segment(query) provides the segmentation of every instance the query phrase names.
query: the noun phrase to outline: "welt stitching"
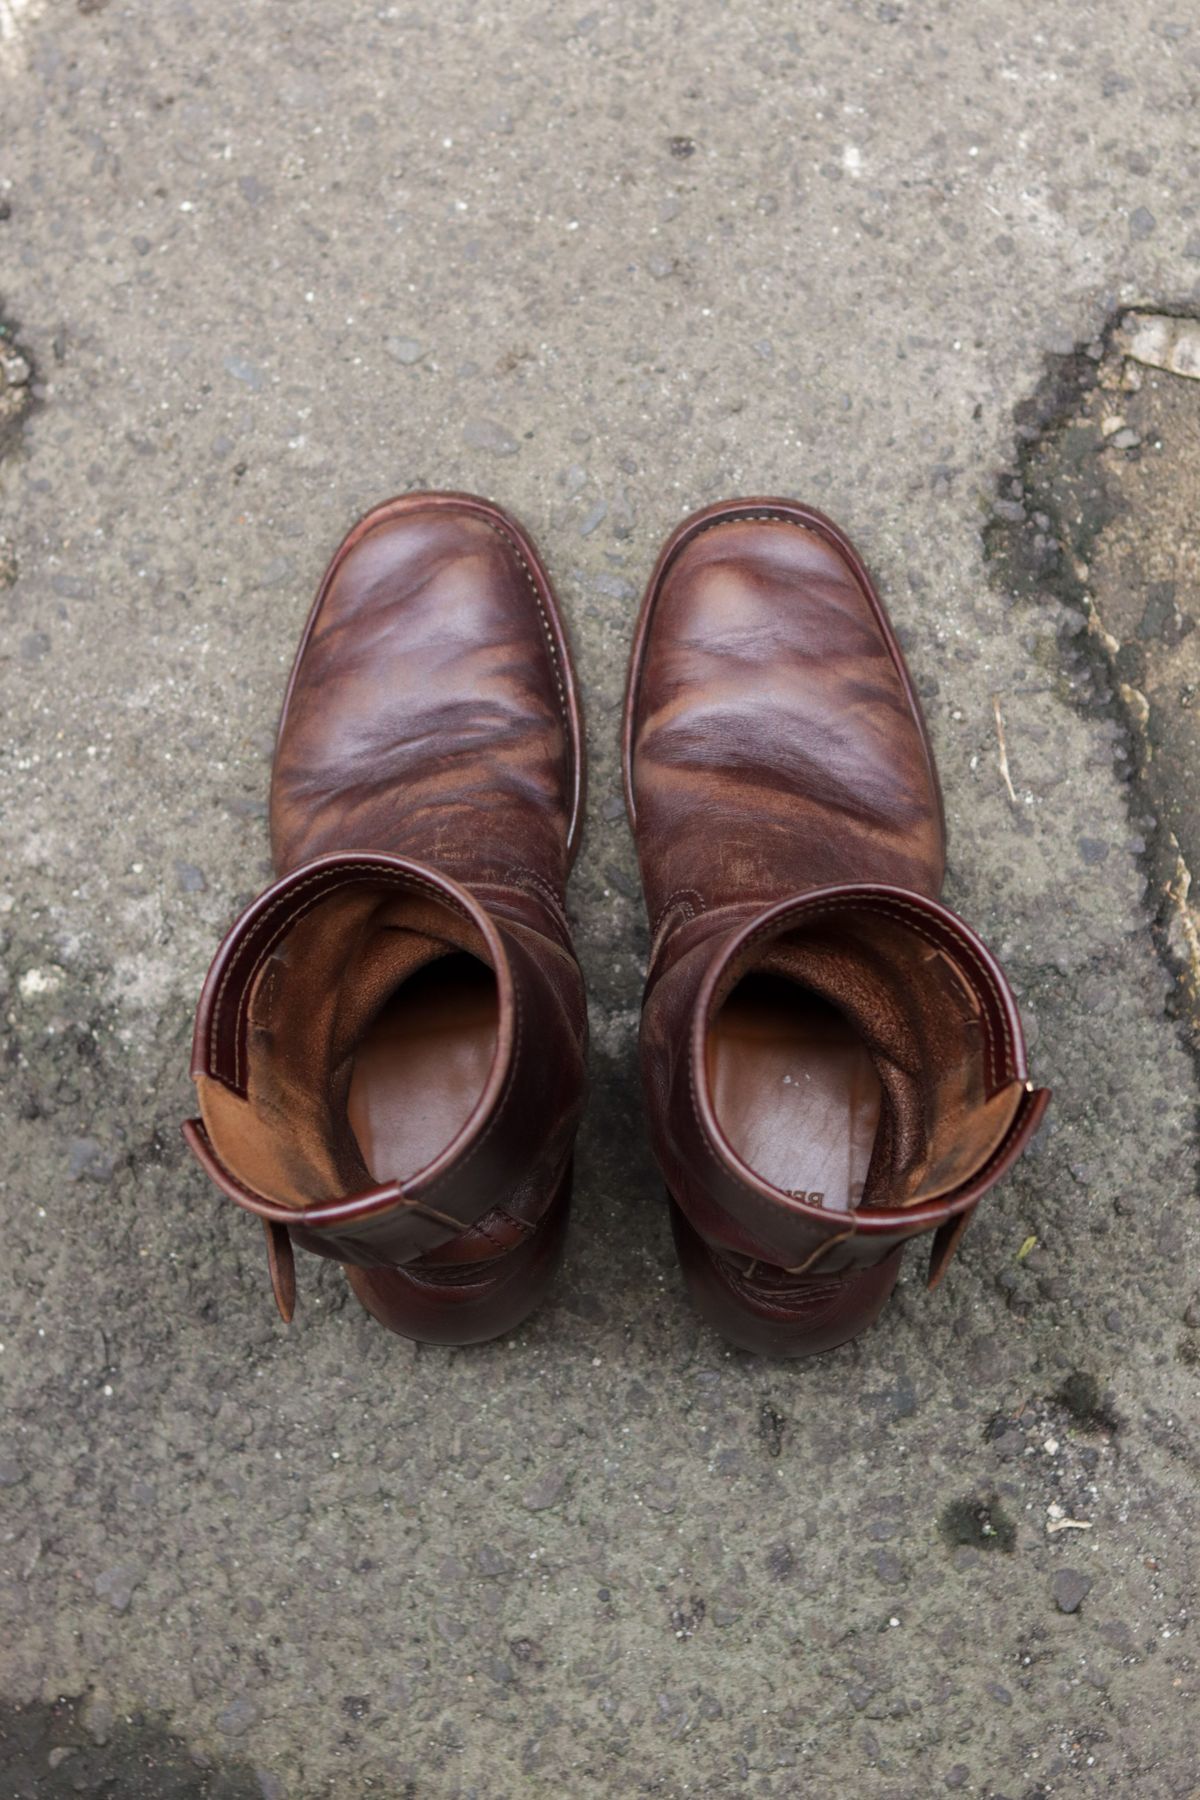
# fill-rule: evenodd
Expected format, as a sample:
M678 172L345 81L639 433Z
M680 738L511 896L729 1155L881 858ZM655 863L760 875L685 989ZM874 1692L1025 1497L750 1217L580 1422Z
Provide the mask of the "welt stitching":
M649 956L649 969L656 964L659 953L668 938L667 926L671 922L669 917L664 917L659 926L652 932ZM690 922L697 916L689 901L681 901L677 906L682 923Z
M692 896L698 903L698 910L702 912L706 909L704 898L697 889L680 887L673 891L659 910L651 928L651 938L655 938L672 908ZM695 917L695 910L688 909L688 918Z
M498 1215L527 1237L537 1229L537 1225L516 1216L504 1206L494 1209Z
M332 893L349 884L359 875L369 875L394 883L407 883L421 887L435 898L443 901L471 923L470 916L461 905L421 878L365 862L316 873L307 877L276 899L254 924L252 931L257 932L283 906L287 905L295 895L333 875L325 894ZM287 926L306 915L316 901L325 896L319 895L286 920L280 930L272 933L264 949L259 952L244 985L236 1018L237 1029L240 1034L243 1009L247 1002L249 990L267 957ZM223 975L214 1003L209 1036L209 1072L215 1072L217 1034L226 988L236 971L239 952L235 950ZM235 1036L235 1080L240 1082L240 1057Z
M538 585L527 562L514 538L501 525L490 519L484 519L485 523L510 546L525 574L534 596L550 656L570 755L574 757L574 745L566 699L565 687L560 668L558 652L554 637Z
M534 884L541 895L550 901L563 923L566 923L563 898L553 884L534 870L524 865L514 865L509 872L510 876L523 876Z
M816 536L844 559L857 587L870 599L870 597L851 561L845 557L845 547L816 520L804 521L794 518L788 512L770 511L759 514L730 513L709 522L695 533L696 538L724 526L749 522L775 522L782 523ZM680 545L681 552L686 545Z
M818 529L815 524L802 523L784 512L774 511L760 514L731 513L711 521L696 532L695 536L698 537L722 526L747 522L783 522L798 529L807 530L825 538L825 534Z
M484 1219L475 1222L474 1226L466 1229L472 1229L477 1232L490 1244L497 1249L502 1248L498 1239L487 1225L485 1215Z

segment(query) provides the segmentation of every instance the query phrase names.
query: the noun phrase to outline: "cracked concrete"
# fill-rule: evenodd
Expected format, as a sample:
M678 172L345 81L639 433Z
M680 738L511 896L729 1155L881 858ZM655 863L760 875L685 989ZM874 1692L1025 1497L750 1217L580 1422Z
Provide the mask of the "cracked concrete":
M84 1737L129 1795L665 1795L1191 1795L1196 1783L1196 1074L1157 944L1150 808L1125 714L1096 695L1096 664L1064 648L1073 623L1056 578L1014 584L989 557L998 478L1043 431L1042 377L1127 309L1200 304L1200 32L1183 9L1047 0L1035 18L998 0L823 0L799 14L768 5L318 5L0 4L0 317L19 321L31 402L0 466L4 636L3 914L6 1287L0 1301L8 1433L0 1455L0 1739L17 1792L69 1794ZM593 760L588 836L571 899L595 1017L594 1079L568 1263L552 1302L511 1341L466 1354L413 1349L371 1327L333 1269L306 1261L292 1330L274 1319L257 1232L208 1188L180 1146L191 1008L221 927L267 876L263 809L272 728L292 648L325 556L359 510L416 484L480 488L511 506L537 535L560 589L581 666ZM633 1057L646 932L619 797L615 729L635 599L664 532L691 506L754 489L813 499L856 535L901 628L940 756L952 842L947 896L995 945L1019 986L1054 1109L1033 1154L979 1212L943 1289L927 1297L915 1259L873 1335L800 1369L730 1354L687 1311L641 1126ZM1126 529L1161 503L1145 456Z
M1060 673L1074 702L1123 723L1129 735L1127 763L1145 826L1143 861L1152 890L1158 941L1180 980L1179 1012L1200 1048L1200 913L1193 890L1200 861L1200 642L1195 611L1200 585L1200 320L1192 316L1132 310L1119 313L1095 340L1052 362L1031 408L1038 426L1026 424L1017 468L1002 475L986 540L999 574L1016 592L1053 604L1060 627ZM1098 867L1103 847L1089 839L1084 860Z

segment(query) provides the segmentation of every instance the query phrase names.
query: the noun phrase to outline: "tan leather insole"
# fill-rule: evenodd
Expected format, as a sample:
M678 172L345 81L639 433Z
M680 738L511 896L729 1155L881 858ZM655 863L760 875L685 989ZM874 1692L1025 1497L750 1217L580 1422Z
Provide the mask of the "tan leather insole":
M356 1052L348 1099L348 1116L365 1161L376 1181L407 1180L433 1160L462 1129L483 1092L495 1052L498 1012L493 972L473 956L457 954L438 959L405 981L378 1014Z
M708 1075L717 1117L734 1151L765 1182L832 1210L847 1211L860 1203L870 1161L880 1112L881 1087L866 1046L840 1011L798 985L772 976L752 975L743 978L722 1006L708 1033Z

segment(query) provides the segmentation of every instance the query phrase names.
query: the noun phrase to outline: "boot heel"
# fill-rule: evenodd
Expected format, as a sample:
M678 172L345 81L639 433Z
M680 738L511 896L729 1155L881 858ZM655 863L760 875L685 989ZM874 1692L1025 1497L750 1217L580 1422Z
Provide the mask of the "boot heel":
M464 1345L485 1342L514 1330L541 1303L562 1259L574 1173L570 1163L552 1199L531 1233L505 1254L486 1261L436 1267L362 1267L343 1264L350 1287L365 1310L381 1324L404 1337L431 1344Z
M900 1246L877 1265L830 1274L793 1275L761 1265L748 1276L719 1254L693 1228L668 1189L673 1231L679 1260L691 1300L702 1317L732 1344L754 1353L782 1358L815 1354L838 1347L874 1323L897 1281L904 1247Z

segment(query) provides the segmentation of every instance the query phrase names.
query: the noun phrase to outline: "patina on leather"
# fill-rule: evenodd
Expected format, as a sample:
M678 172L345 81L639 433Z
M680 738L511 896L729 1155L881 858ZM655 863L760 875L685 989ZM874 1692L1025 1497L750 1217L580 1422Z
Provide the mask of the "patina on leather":
M653 933L640 1040L651 1138L670 1191L677 1243L692 1292L705 1314L739 1344L780 1354L799 1354L841 1343L874 1319L893 1285L907 1238L932 1231L931 1282L940 1279L971 1211L1032 1136L1048 1097L1030 1086L1017 1004L998 964L971 929L938 902L945 861L944 819L934 760L909 674L869 574L843 532L813 509L783 499L724 502L688 519L667 542L647 590L632 657L625 718L625 785Z
M532 543L512 519L487 502L461 494L411 494L380 506L354 527L333 558L306 626L281 715L271 786L271 839L279 880L241 915L218 952L198 1006L192 1064L202 1114L184 1132L205 1169L232 1199L264 1220L275 1295L286 1318L294 1302L293 1244L344 1263L362 1303L393 1330L441 1341L470 1341L509 1328L538 1300L560 1252L569 1194L571 1150L584 1095L586 1003L564 911L565 885L578 840L584 763L574 677L554 594Z

